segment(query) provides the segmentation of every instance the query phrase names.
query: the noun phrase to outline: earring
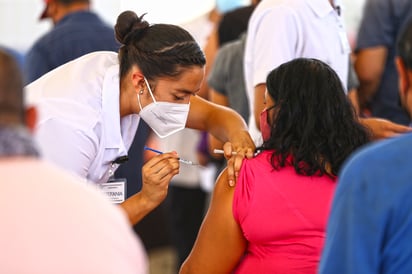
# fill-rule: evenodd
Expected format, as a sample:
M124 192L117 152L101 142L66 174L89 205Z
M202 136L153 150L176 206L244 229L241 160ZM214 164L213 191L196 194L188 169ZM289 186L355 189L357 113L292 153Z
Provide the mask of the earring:
M142 88L139 92L140 96L141 95L143 94L143 90Z

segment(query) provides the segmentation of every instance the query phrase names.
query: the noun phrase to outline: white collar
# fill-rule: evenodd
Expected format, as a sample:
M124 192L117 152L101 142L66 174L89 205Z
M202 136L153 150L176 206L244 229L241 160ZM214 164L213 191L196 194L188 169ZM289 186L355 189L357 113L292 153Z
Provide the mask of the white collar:
M334 9L328 0L306 0L306 2L310 7L315 14L319 17L322 18L326 16L331 12L335 10ZM334 0L334 6L342 8L342 1L340 0Z
M103 82L102 95L102 99L103 131L107 133L104 135L105 141L104 139L105 148L118 148L121 153L127 154L127 150L124 145L123 140L121 133L120 116L120 102L119 104L120 96L119 67L119 65L117 64L108 68L104 77Z

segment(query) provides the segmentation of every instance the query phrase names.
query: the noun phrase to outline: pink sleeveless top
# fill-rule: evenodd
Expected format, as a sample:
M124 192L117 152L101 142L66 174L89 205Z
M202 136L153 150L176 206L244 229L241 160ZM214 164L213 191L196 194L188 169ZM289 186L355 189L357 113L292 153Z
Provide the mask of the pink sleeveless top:
M287 166L278 170L274 170L270 163L271 151L266 151L252 159L244 160L235 189L233 204L233 214L235 219L240 225L244 235L248 242L248 246L245 254L234 273L316 273L324 241L326 224L336 184L336 180L326 176L306 176L298 175L292 166Z

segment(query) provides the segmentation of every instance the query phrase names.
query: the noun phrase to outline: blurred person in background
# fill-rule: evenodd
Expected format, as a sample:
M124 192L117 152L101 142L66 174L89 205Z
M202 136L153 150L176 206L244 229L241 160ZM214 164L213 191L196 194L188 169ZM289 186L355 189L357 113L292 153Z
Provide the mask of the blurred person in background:
M12 55L15 59L19 65L21 69L23 69L24 61L24 54L17 50L13 48L6 46L1 46L0 44L0 50L2 50Z
M412 273L412 248L410 244L412 237L412 201L410 197L412 190L411 178L412 174L411 164L412 158L412 132L398 137L372 144L355 153L344 166L339 176L338 186L334 197L327 229L326 239L319 270L320 274L338 273L353 274L357 273L368 274L380 273L385 274ZM395 62L399 77L398 81L400 89L399 93L402 106L412 119L412 21L410 21L401 33L398 39Z
M349 58L351 50L344 24L342 4L340 0L292 0L288 1L270 0L260 1L249 20L244 59L246 86L250 109L249 127L253 138L258 145L261 141L259 127L260 112L264 109L263 103L264 93L266 89L265 80L269 72L273 69L284 63L299 57L316 58L329 64L338 74L347 92L347 87L349 68ZM412 130L412 128L379 118L372 117L370 118L361 118L361 122L371 129L375 139L392 137Z
M53 22L53 28L37 40L28 51L25 58L24 75L26 83L30 83L37 79L46 73L63 64L74 59L91 52L104 50L117 52L120 46L115 39L113 28L105 23L97 14L90 10L90 0L44 0L45 7L43 12L40 17L40 20L49 19Z
M359 102L362 110L370 116L383 118L402 125L408 125L410 121L410 117L400 104L399 95L398 75L395 64L396 47L396 43L398 36L412 17L412 1L398 0L367 0L363 10L362 18L356 41L355 56L355 68L360 81L358 90Z

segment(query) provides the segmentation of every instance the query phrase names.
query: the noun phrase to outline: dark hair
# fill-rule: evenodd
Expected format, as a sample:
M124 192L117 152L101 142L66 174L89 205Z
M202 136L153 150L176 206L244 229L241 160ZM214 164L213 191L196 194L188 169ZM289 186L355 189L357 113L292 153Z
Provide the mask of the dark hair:
M24 121L24 117L25 111L23 100L23 81L22 76L19 65L15 59L10 54L3 50L0 50L0 124L4 121L17 120Z
M139 17L133 11L125 11L118 16L115 28L116 38L122 45L119 51L120 73L120 77L124 76L135 63L140 68L147 79L153 80L158 77L166 76L173 77L178 76L181 72L183 68L194 66L204 66L206 62L204 54L192 36L185 30L179 26L167 24L159 24L149 25L149 23L143 20L143 16Z
M321 61L314 59L299 58L286 63L271 71L267 78L267 91L275 103L273 114L273 123L271 127L271 135L269 140L265 141L260 149L265 150L274 149L271 159L272 165L276 170L290 163L295 169L298 174L309 175L319 175L328 174L326 165L330 165L332 174L336 176L343 162L355 149L369 141L370 137L369 131L360 124L353 108L346 95L342 84L338 76L333 69ZM291 162L287 158L291 157Z
M404 29L399 37L397 44L397 47L398 55L402 60L407 68L412 69L412 20L408 22L408 23Z

